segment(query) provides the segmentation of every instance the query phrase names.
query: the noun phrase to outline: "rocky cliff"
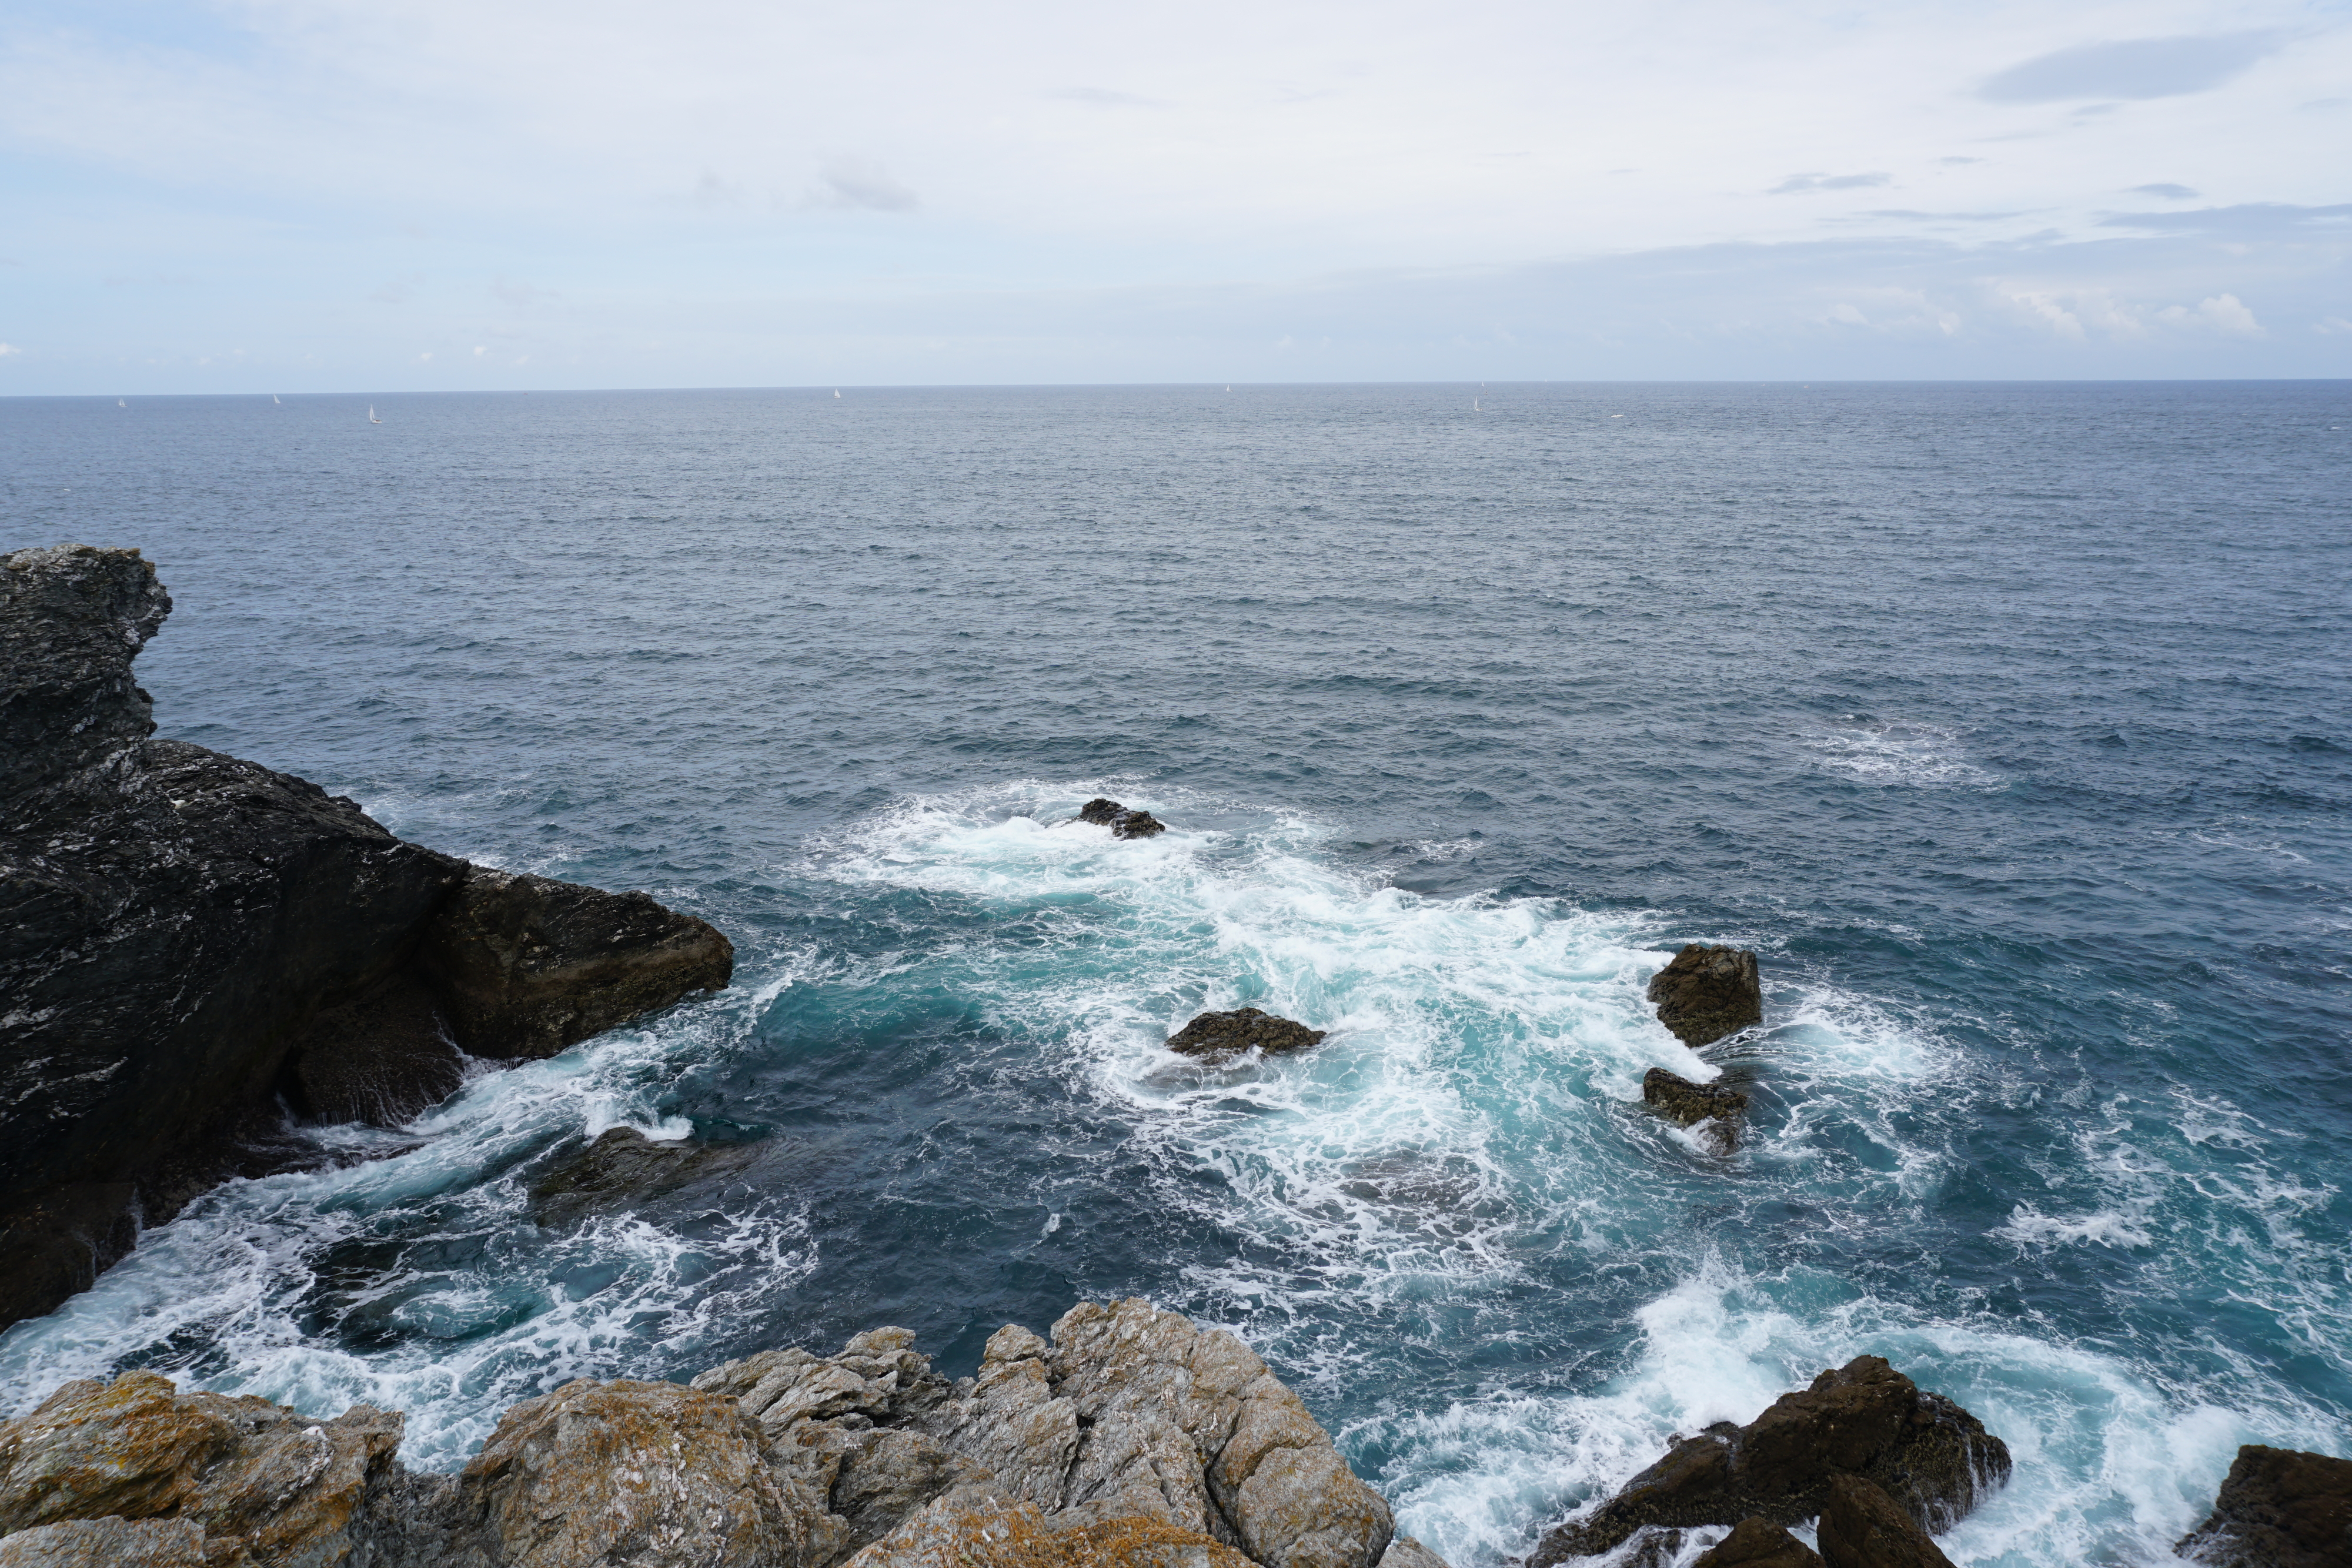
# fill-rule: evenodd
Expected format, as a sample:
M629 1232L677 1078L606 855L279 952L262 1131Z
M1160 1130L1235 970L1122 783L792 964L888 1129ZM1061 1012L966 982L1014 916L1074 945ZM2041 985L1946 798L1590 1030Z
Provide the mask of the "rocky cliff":
M856 1335L838 1355L774 1349L707 1371L692 1382L577 1381L509 1410L457 1477L409 1475L395 1456L402 1417L362 1406L320 1422L258 1399L183 1394L152 1373L65 1385L30 1416L0 1427L0 1568L83 1568L133 1561L167 1568L1445 1568L1432 1552L1393 1531L1389 1505L1353 1474L1303 1405L1237 1338L1135 1301L1076 1306L1045 1337L1010 1324L992 1337L977 1376L950 1383L894 1327Z
M171 600L138 552L66 546L0 556L0 1247L13 1266L0 1279L0 1326L49 1311L129 1249L139 1218L156 1222L223 1176L299 1161L304 1147L279 1132L289 1111L321 1120L404 1120L457 1087L464 1050L477 1056L540 1056L730 977L733 953L723 935L647 898L489 871L399 840L347 800L299 779L152 734L152 702L131 677L131 662L170 612Z

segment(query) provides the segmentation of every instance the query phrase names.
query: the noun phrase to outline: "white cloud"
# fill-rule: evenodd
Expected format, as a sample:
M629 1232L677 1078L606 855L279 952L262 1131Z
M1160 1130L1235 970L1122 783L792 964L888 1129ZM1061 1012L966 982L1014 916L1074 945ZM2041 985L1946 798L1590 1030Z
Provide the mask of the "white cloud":
M21 353L22 350L7 342L0 341L0 358Z
M826 156L820 169L821 184L810 196L811 204L838 208L896 212L912 211L919 204L915 193L895 179L880 162L853 153Z
M1766 193L1780 194L1815 191L1831 191L1880 187L1891 183L1892 176L1884 171L1841 175L1832 175L1816 172L1790 174Z
M2204 299L2193 308L2175 305L2159 311L2157 317L2168 324L2208 329L2247 337L2263 337L2267 335L2251 310L2232 294L2225 293Z

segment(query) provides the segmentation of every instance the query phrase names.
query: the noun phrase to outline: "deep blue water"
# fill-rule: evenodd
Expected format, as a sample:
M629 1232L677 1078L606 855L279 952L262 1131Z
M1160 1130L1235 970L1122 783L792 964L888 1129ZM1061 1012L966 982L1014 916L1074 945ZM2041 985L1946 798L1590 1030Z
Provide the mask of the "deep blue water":
M409 1409L411 1462L454 1467L505 1405L574 1375L680 1375L749 1349L904 1322L963 1371L992 1328L1128 1292L1235 1328L1292 1380L1414 1529L1465 1568L1495 1563L1707 1420L1743 1419L1824 1366L1872 1351L1976 1410L2016 1451L2013 1484L1943 1542L1962 1564L2153 1563L2202 1512L2241 1441L2352 1451L2352 384L1587 386L886 391L445 396L336 398L0 401L0 549L71 539L145 549L179 604L140 664L165 732L311 778L418 841L492 863L651 893L718 923L739 945L736 988L543 1063L480 1078L384 1161L222 1188L56 1315L0 1336L0 1408L21 1409L63 1376L135 1364L330 1412L361 1397ZM563 1231L528 1223L523 1188L543 1164L614 1123L765 1143L757 1180ZM1695 1059L1648 1017L1642 987L1676 945L1697 938L1762 952L1767 1026ZM1333 1030L1311 1057L1202 1071L1157 1043L1196 1009L1246 1000ZM1643 1071L1754 1078L1751 1144L1721 1161L1638 1108ZM1135 844L1067 820L1097 792L1151 808L1175 831Z

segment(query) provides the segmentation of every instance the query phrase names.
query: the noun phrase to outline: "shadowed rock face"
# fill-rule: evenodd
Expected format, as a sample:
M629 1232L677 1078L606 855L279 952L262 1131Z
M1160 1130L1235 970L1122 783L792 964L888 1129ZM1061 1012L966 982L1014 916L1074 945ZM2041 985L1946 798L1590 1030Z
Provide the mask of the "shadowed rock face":
M1915 1385L1879 1357L1864 1356L1818 1377L1807 1390L1784 1396L1744 1427L1721 1422L1696 1438L1684 1439L1588 1518L1550 1530L1528 1559L1530 1568L1548 1568L1569 1558L1609 1552L1643 1526L1731 1525L1757 1515L1785 1527L1819 1515L1834 1476L1859 1476L1883 1489L1907 1515L1931 1531L1946 1530L1971 1509L1982 1492L2004 1481L2011 1466L2006 1445L1956 1403Z
M185 1394L151 1373L64 1386L30 1417L0 1426L0 1565L113 1568L143 1551L168 1568L1446 1568L1418 1541L1392 1537L1389 1507L1349 1471L1311 1415L1237 1339L1133 1301L1074 1308L1046 1338L1013 1325L992 1337L977 1377L949 1384L899 1328L869 1331L830 1357L794 1348L764 1352L676 1383L581 1380L509 1409L458 1478L407 1475L392 1456L400 1419L359 1406L329 1423L255 1399Z
M756 1145L652 1141L629 1126L608 1128L588 1146L534 1182L530 1191L532 1218L544 1226L564 1225L594 1211L629 1207L645 1199L674 1192L691 1184L741 1171L760 1152Z
M1697 1558L1692 1568L1823 1568L1821 1556L1781 1526L1762 1518L1753 1516L1736 1526L1728 1536Z
M1748 1100L1746 1094L1717 1084L1700 1084L1660 1068L1653 1068L1645 1074L1643 1086L1644 1102L1680 1125L1688 1126L1711 1119L1717 1124L1717 1137L1725 1152L1736 1146Z
M1693 944L1685 946L1651 981L1646 993L1661 1022L1687 1045L1704 1045L1762 1021L1761 998L1756 955L1751 951Z
M1116 838L1135 839L1155 836L1166 831L1165 825L1145 810L1126 809L1121 803L1104 798L1095 798L1080 809L1079 821L1110 827Z
M152 737L151 700L131 680L131 663L172 603L138 552L69 546L0 556L0 1231L11 1267L0 1275L0 1325L48 1312L120 1258L135 1240L134 1211L157 1223L219 1178L299 1164L318 1152L282 1132L281 1099L316 1119L400 1122L436 1102L462 1080L461 1042L485 1056L539 1056L729 977L732 954L722 936L646 898L486 871L395 838L349 801L300 779L182 742Z
M1841 1474L1831 1479L1817 1526L1821 1559L1827 1568L1954 1568L1949 1560L1914 1520L1878 1486L1859 1477Z
M2254 1445L2242 1447L2220 1490L2212 1515L2175 1548L2181 1556L2213 1568L2318 1568L2352 1563L2352 1459Z
M1200 1014L1165 1042L1169 1049L1181 1054L1213 1059L1235 1057L1254 1049L1270 1056L1310 1048L1327 1038L1327 1031L1314 1030L1297 1022L1270 1015L1252 1006L1232 1010Z

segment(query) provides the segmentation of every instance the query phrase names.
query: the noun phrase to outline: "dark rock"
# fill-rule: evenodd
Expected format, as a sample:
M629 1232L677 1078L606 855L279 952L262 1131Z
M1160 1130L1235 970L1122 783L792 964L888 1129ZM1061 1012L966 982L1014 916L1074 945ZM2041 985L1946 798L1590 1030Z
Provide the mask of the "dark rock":
M2242 1447L2219 1492L2213 1514L2175 1548L2180 1555L2215 1568L2340 1568L2352 1563L2352 1459L2255 1445Z
M289 1052L285 1082L298 1110L318 1123L356 1122L394 1128L412 1120L453 1093L465 1082L466 1058L454 1043L430 988L411 968L403 970L362 996L321 1012L300 1035Z
M707 922L669 910L642 892L609 893L593 887L473 866L426 932L418 961L436 986L457 1042L472 1055L503 1058L541 1058L702 989L724 988L732 976L732 944Z
M1821 1556L1781 1526L1759 1516L1752 1516L1733 1528L1731 1533L1696 1560L1692 1568L1823 1568Z
M1696 1437L1677 1440L1664 1458L1637 1476L1591 1516L1549 1531L1528 1560L1531 1568L1611 1551L1643 1526L1733 1525L1757 1515L1785 1527L1818 1515L1834 1475L1857 1475L1882 1487L1910 1517L1931 1531L1948 1528L2008 1476L2011 1462L2005 1444L1952 1400L1921 1388L1877 1356L1864 1356L1817 1377L1807 1390L1785 1395L1744 1427L1719 1423Z
M1643 1085L1644 1102L1680 1125L1689 1126L1713 1119L1718 1142L1727 1152L1737 1145L1739 1129L1748 1101L1746 1094L1718 1084L1702 1084L1686 1080L1663 1068L1653 1068L1645 1074Z
M151 700L131 680L131 662L168 613L171 601L138 552L72 546L0 556L0 1218L14 1267L0 1281L0 1326L50 1311L129 1247L131 1197L152 1224L221 1177L319 1161L318 1148L282 1133L281 1093L318 1117L403 1117L456 1085L460 1065L425 1019L434 1008L484 1055L539 1055L728 977L732 956L719 935L645 898L487 872L395 838L357 808L304 780L178 741L152 737Z
M1165 825L1147 811L1125 808L1121 803L1104 798L1090 800L1079 811L1079 821L1110 827L1115 837L1122 839L1136 839L1154 836L1166 831Z
M630 1207L635 1202L672 1193L703 1179L742 1170L757 1155L758 1145L652 1141L629 1126L610 1127L581 1152L542 1176L530 1188L531 1213L538 1223L550 1226L566 1224L588 1213Z
M1817 1525L1820 1557L1826 1568L1952 1568L1950 1562L1911 1515L1877 1485L1858 1476L1842 1474L1831 1478Z
M1270 1056L1313 1047L1327 1037L1327 1032L1268 1014L1252 1006L1228 1011L1200 1014L1164 1043L1179 1054L1210 1058L1236 1056L1254 1049Z
M1671 1568L1683 1547L1685 1536L1683 1531L1676 1530L1652 1530L1640 1532L1622 1562L1622 1568Z
M1756 955L1750 950L1688 944L1650 982L1647 993L1661 1022L1687 1045L1706 1044L1762 1021L1762 1005Z

